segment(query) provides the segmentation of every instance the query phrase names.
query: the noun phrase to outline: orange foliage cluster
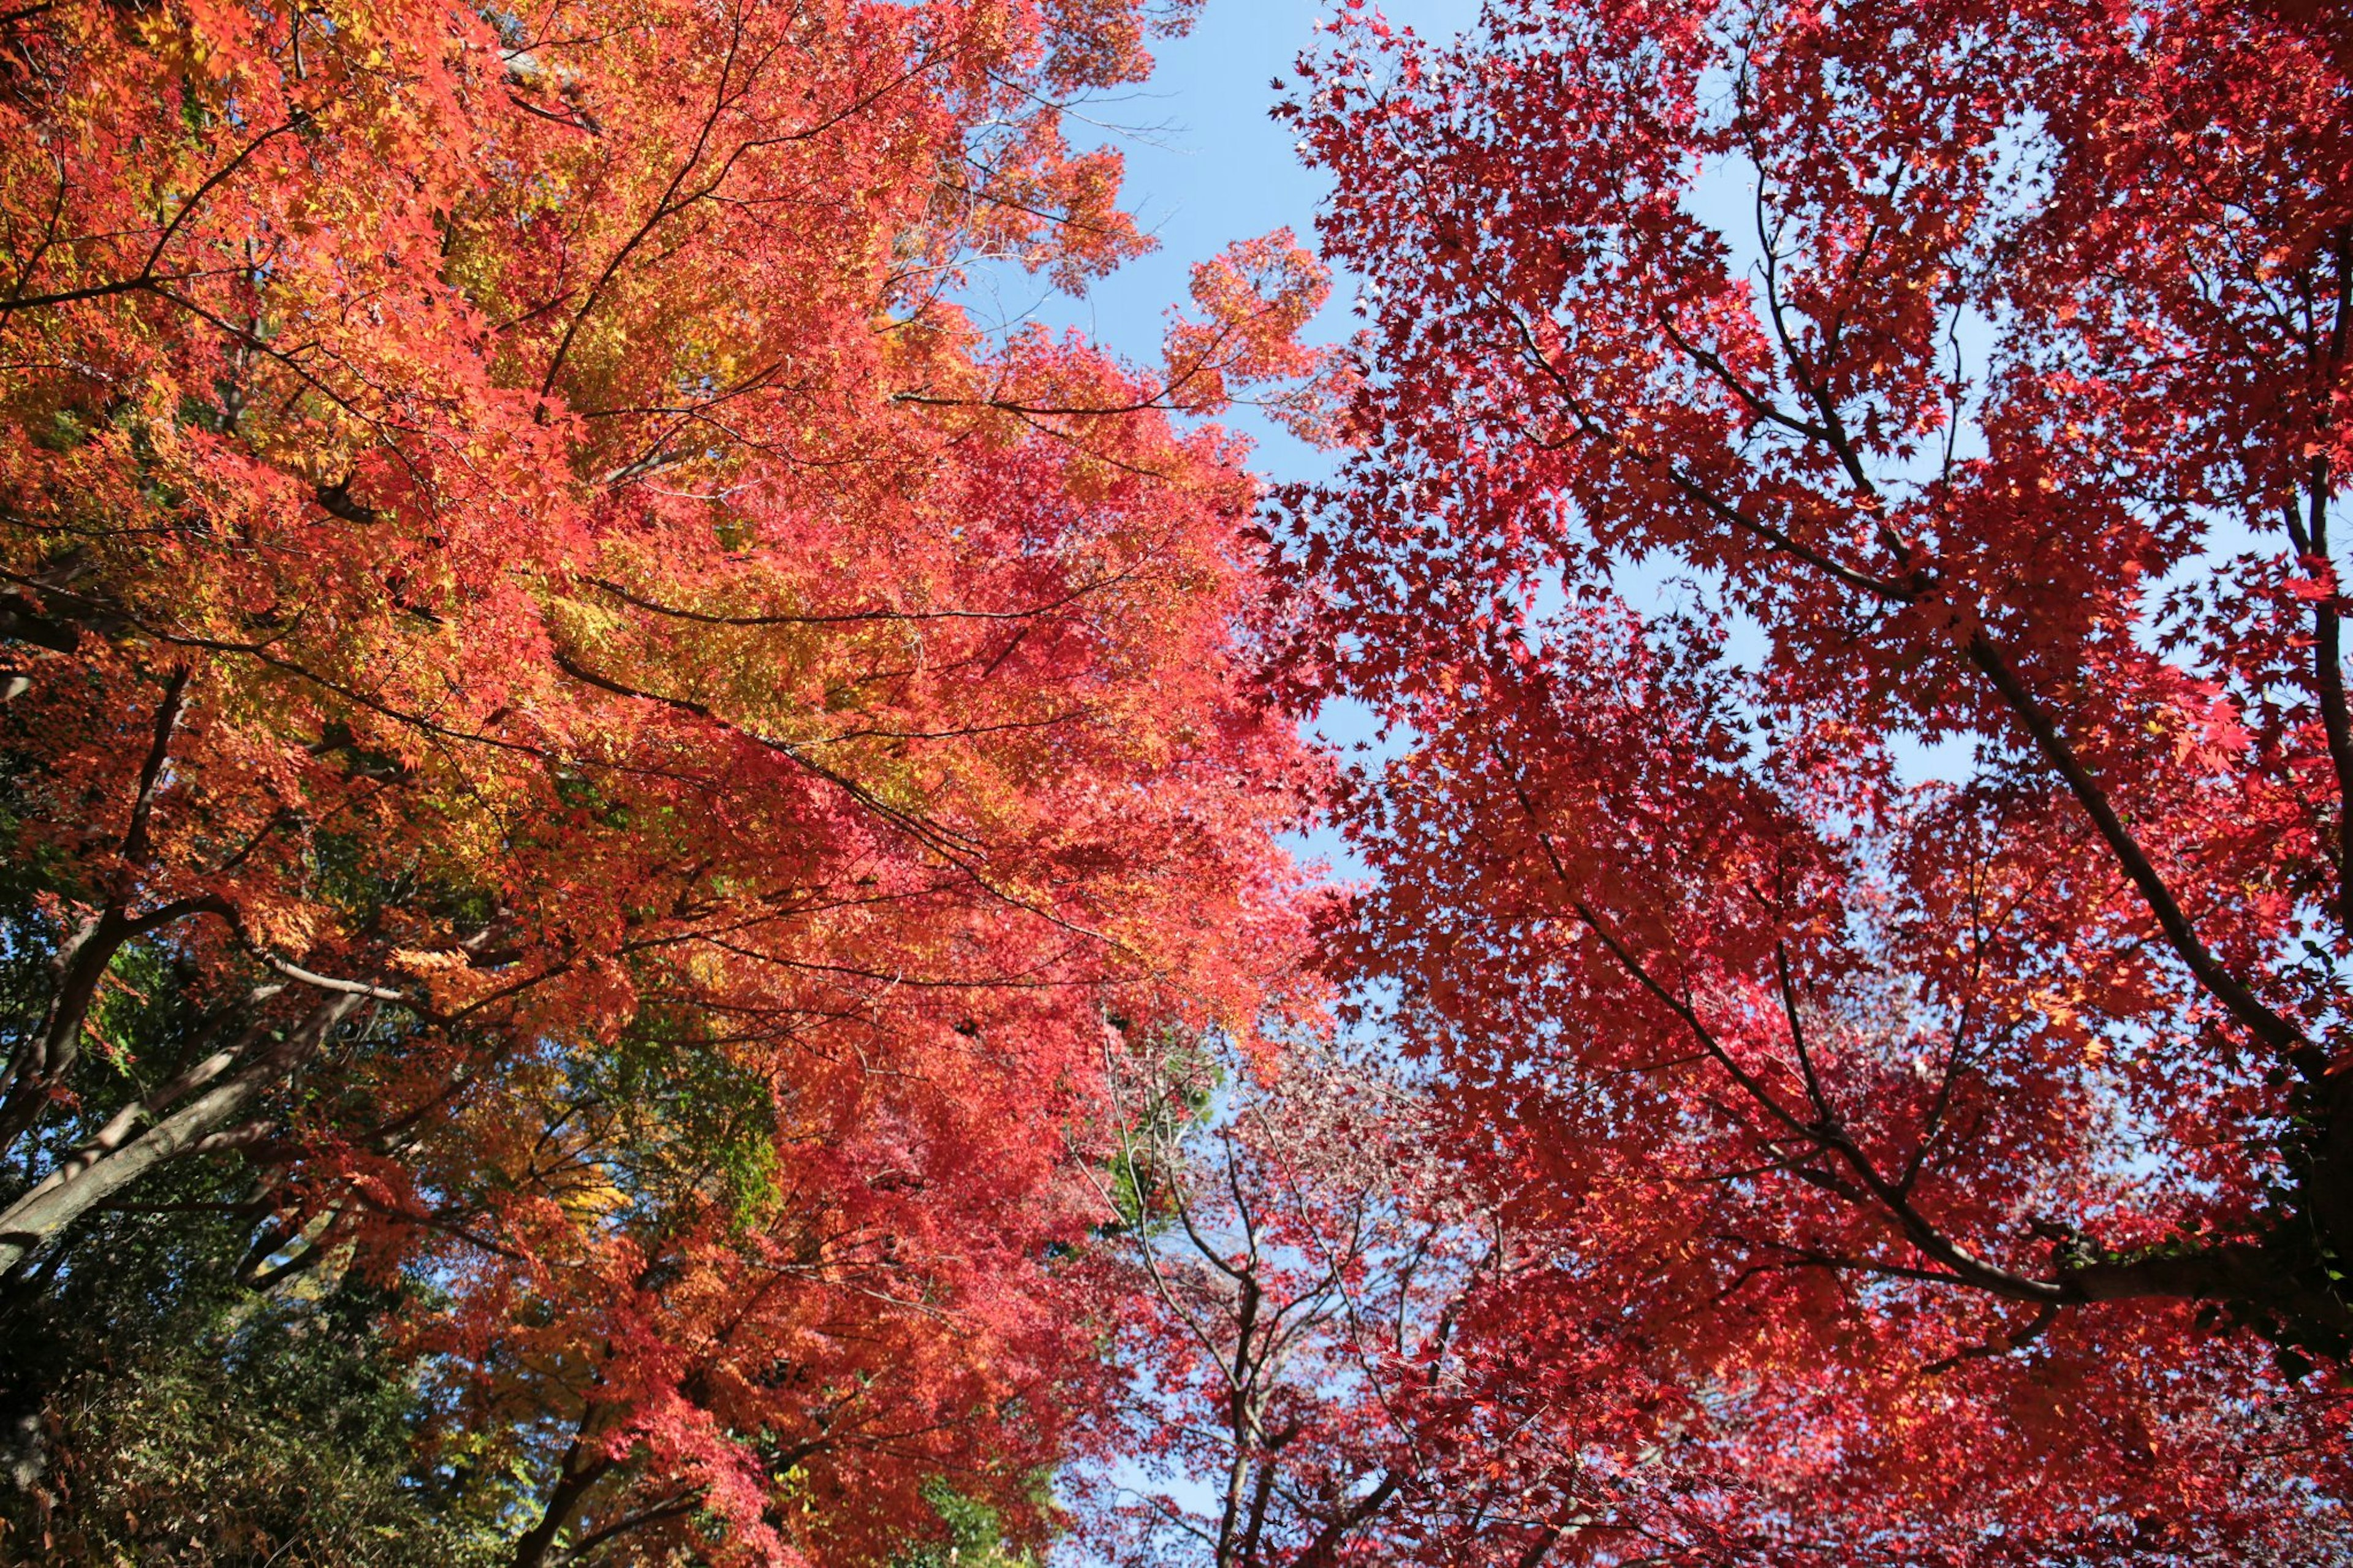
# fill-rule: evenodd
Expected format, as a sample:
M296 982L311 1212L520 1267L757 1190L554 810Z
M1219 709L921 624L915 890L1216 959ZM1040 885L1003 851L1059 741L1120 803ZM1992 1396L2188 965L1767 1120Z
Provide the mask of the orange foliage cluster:
M41 1179L0 1215L11 1264L152 1168L237 1147L263 1172L257 1277L330 1256L436 1281L441 1305L406 1325L468 1432L521 1434L550 1479L523 1562L564 1538L779 1562L879 1553L944 1475L1024 1525L1093 1361L1086 1306L1052 1256L1101 1215L1073 1171L1101 1155L1076 1132L1116 1028L1254 1029L1287 1003L1300 922L1278 832L1300 814L1310 775L1293 735L1240 696L1233 630L1252 600L1240 531L1256 494L1227 437L1177 430L1166 411L1215 412L1227 378L1302 368L1277 342L1320 295L1313 263L1279 247L1245 280L1227 268L1166 374L1030 331L993 342L944 296L977 260L1087 277L1143 246L1113 199L1118 155L1071 151L1054 102L1147 69L1141 5L1039 0L562 0L498 12L432 0L298 6L66 0L0 20L0 578L16 664L5 719L18 857L45 869L54 998L8 1071L0 1137ZM69 1084L109 964L132 943L168 952L192 1017L129 1071L142 1092L101 1126L78 1114Z

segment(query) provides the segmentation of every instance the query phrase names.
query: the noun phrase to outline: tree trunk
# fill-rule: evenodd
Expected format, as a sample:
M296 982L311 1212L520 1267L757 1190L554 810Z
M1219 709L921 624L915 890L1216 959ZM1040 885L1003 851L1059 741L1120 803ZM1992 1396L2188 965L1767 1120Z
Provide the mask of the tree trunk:
M60 945L51 962L56 979L51 1003L38 1031L25 1041L0 1086L0 1153L9 1150L36 1125L76 1061L79 1035L103 977L132 928L119 908L110 907L82 922Z
M563 1467L539 1521L517 1542L512 1561L514 1568L544 1568L557 1536L571 1521L590 1490L610 1467L609 1461L595 1460L580 1467L580 1444L575 1440L565 1457Z
M192 905L169 905L135 920L126 914L132 878L128 870L104 908L80 923L51 958L56 991L39 1031L21 1047L0 1080L0 1155L36 1127L75 1064L81 1033L100 985L126 940L193 910ZM189 673L185 668L172 675L153 721L152 743L144 761L120 852L128 868L142 868L150 858L153 812L172 742L185 709ZM2 1274L14 1262L0 1264Z
M121 1112L109 1124L0 1214L0 1277L10 1273L67 1226L163 1163L217 1147L220 1132L268 1089L288 1077L314 1053L329 1031L349 1016L363 998L343 994L322 1001L280 1038L240 1066L238 1058L260 1030L258 1023L238 1041ZM138 1124L153 1120L142 1133Z

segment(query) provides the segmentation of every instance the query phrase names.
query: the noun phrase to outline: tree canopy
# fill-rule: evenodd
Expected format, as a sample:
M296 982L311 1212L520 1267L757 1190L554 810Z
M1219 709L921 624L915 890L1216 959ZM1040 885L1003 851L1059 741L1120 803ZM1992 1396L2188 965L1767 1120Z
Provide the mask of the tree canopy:
M881 1555L943 1477L1034 1531L1037 1479L1091 1373L1091 1313L1052 1258L1088 1227L1074 1112L1096 1092L1109 1018L1248 1036L1290 1003L1300 925L1275 832L1300 815L1312 771L1291 729L1244 695L1234 634L1255 593L1241 534L1254 494L1224 437L1172 425L1243 379L1300 369L1286 340L1322 285L1303 252L1269 242L1213 266L1155 373L1034 331L993 341L944 295L977 257L1082 278L1141 243L1111 203L1118 158L1066 145L1057 101L1145 68L1136 5L745 4L723 5L43 5L7 16L1 566L13 649L7 802L19 878L7 945L23 970L0 1123L11 1166L0 1261L33 1287L113 1268L95 1226L174 1164L237 1151L249 1178L213 1199L248 1220L241 1277L261 1286L309 1268L412 1282L395 1335L426 1378L447 1463L522 1468L517 1563L604 1543L765 1562Z
M1461 40L1425 43L1356 7L1285 109L1337 187L1322 238L1370 302L1344 475L1293 496L1274 531L1293 576L1297 629L1280 670L1300 698L1355 696L1395 729L1394 752L1352 772L1337 809L1374 876L1331 948L1399 1047L1444 1075L1457 1138L1554 1226L1559 1261L1529 1304L1567 1322L1639 1323L1640 1354L1675 1366L1695 1424L1775 1499L1749 1525L1775 1561L1935 1560L2336 1560L2345 1449L2333 1382L2348 1349L2346 983L2353 951L2344 826L2353 769L2331 512L2346 486L2353 294L2353 100L2340 16L2181 2L2119 7L1841 5L1494 5Z
M1011 268L1074 292L1147 247L1078 101L1140 82L1194 6L1129 0L47 1L0 12L0 1556L96 1563L1200 1564L1249 1567L2353 1563L2345 1393L2353 1384L2353 737L2334 524L2353 457L2353 23L2331 2L1491 0L1460 38L1426 39L1341 0L1275 109L1332 188L1311 247L1285 230L1200 260L1153 362L973 312L972 279ZM1337 453L1326 479L1286 479L1225 426L1242 399ZM1287 834L1336 826L1362 874L1303 870ZM1336 757L1302 736L1336 701L1380 731ZM1361 330L1315 347L1329 264L1355 293Z

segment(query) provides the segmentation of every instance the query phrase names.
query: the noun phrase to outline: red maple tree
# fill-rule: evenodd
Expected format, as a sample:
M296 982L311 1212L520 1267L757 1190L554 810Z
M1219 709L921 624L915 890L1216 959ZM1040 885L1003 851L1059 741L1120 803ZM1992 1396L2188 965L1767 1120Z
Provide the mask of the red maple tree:
M1403 1043L1447 1072L1465 1156L1549 1215L1562 1268L1528 1329L1627 1321L1693 1398L1692 1429L1781 1500L1741 1526L1772 1562L2158 1560L2216 1550L2299 1562L2342 1552L2342 1421L2308 1371L2353 1352L2353 1054L2343 1034L2353 958L2353 749L2333 524L2353 462L2353 97L2341 12L2165 0L2142 5L1500 3L1451 45L1398 33L1354 2L1287 112L1338 190L1322 228L1329 257L1366 280L1355 458L1275 521L1296 588L1276 671L1303 705L1336 693L1371 703L1397 746L1354 774L1341 812L1377 876L1332 942Z

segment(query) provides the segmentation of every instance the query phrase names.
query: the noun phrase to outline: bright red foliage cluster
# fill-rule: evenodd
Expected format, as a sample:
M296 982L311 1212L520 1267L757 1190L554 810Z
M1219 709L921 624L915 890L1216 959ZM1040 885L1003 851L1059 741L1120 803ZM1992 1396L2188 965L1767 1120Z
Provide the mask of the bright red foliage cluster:
M1298 927L1276 831L1297 816L1307 774L1294 737L1242 697L1230 630L1254 594L1240 531L1256 494L1225 437L1176 430L1165 410L1215 412L1229 381L1311 369L1283 341L1320 294L1313 263L1279 240L1204 272L1204 312L1154 374L1034 331L993 344L943 295L976 258L1086 277L1141 247L1114 198L1117 154L1070 151L1054 104L1148 68L1138 3L569 0L495 11L432 0L318 6L62 0L0 16L0 626L13 641L5 723L16 856L54 889L41 917L5 940L55 953L46 1016L20 1030L0 1096L0 1144L37 1179L0 1215L0 1266L38 1267L45 1243L154 1168L237 1148L259 1169L256 1279L341 1258L435 1280L444 1304L409 1325L469 1442L507 1433L544 1489L519 1562L596 1542L636 1558L863 1562L931 1517L919 1493L943 1477L1034 1526L1036 1482L1095 1363L1087 1316L1051 1254L1095 1218L1076 1115L1097 1092L1106 1015L1245 1036L1283 998ZM141 1015L144 1049L109 1041L122 953L162 952L176 986ZM136 1085L120 1110L85 1115L71 1086L97 1050Z
M1289 113L1338 190L1323 229L1330 258L1364 278L1370 322L1346 471L1282 520L1302 629L1282 670L1299 699L1360 698L1392 725L1397 752L1357 774L1342 812L1377 878L1334 942L1404 1045L1449 1075L1460 1147L1555 1240L1553 1281L1518 1289L1525 1343L1614 1340L1631 1366L1673 1368L1683 1439L1760 1489L1725 1523L1739 1552L1771 1562L2334 1561L2345 1552L2343 1419L2310 1370L2353 1351L2353 1049L2344 1034L2353 963L2352 754L2333 523L2353 460L2353 89L2342 12L2166 0L2134 5L1535 0L1493 4L1462 41L1427 44L1355 5Z

